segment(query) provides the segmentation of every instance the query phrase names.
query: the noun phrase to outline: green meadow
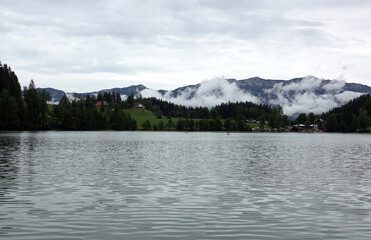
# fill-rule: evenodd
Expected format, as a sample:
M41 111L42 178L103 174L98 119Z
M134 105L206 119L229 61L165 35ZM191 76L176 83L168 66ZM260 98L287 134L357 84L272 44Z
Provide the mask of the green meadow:
M168 121L170 119L168 119L164 116L161 117L163 118L159 118L150 111L146 109L136 108L132 108L130 109L123 109L123 112L126 114L130 114L131 118L136 120L138 128L139 129L141 129L142 124L147 120L149 121L152 127L156 125L157 127L161 121L162 121L165 126ZM179 119L180 118L172 118L172 120L175 126Z

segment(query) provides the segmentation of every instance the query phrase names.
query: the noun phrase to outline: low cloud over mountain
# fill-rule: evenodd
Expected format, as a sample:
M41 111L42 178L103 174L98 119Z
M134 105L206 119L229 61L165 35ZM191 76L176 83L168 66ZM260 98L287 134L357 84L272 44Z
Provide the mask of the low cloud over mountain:
M356 97L366 93L371 94L371 87L364 85L344 82L344 81L320 79L312 76L292 79L287 81L281 80L269 80L258 78L252 78L243 80L227 79L220 77L205 81L199 84L182 87L171 91L149 89L142 85L132 86L125 88L118 88L103 90L98 92L84 93L80 95L93 95L102 92L119 92L124 97L130 94L140 92L143 97L154 97L182 105L189 106L202 106L211 107L224 102L250 101L259 104L278 105L282 106L284 113L290 116L295 116L302 112L307 113L312 112L316 114L320 114L333 108L341 105ZM54 98L54 102L60 99Z
M273 88L264 90L268 95L269 97L265 99L266 103L273 105L279 105L283 107L283 110L286 115L292 116L302 112L308 113L311 112L318 114L322 113L347 102L352 99L361 95L363 93L359 92L347 91L345 87L346 83L343 81L332 80L334 81L326 81L313 77L305 77L299 81L295 81L287 83L276 83Z
M205 106L210 108L223 102L227 102L248 101L256 103L260 103L260 99L258 97L254 96L248 92L241 89L237 86L236 82L231 82L221 77L206 81L205 81L200 84L186 87L167 92L165 94L161 94L154 90L146 89L141 92L143 97L154 97L172 102L178 104L186 106Z

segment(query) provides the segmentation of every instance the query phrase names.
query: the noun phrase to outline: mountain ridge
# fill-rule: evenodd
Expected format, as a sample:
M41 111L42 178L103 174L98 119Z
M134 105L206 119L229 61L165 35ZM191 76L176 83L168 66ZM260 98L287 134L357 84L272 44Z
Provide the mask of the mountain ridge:
M145 97L155 97L186 106L204 106L211 107L222 102L232 101L249 101L269 105L281 105L285 113L289 115L296 115L300 112L308 112L322 113L319 111L327 111L329 107L337 107L345 103L350 100L363 94L371 94L371 87L366 85L355 83L347 83L343 81L322 79L311 76L296 78L288 80L281 80L265 79L258 77L249 78L240 80L232 79L217 78L196 84L179 87L173 90L153 90L141 84L120 88L105 89L97 91L81 93L76 94L80 96L95 95L106 92L111 92L119 93L124 99L132 93L136 94L140 92ZM51 96L56 104L65 93L61 90L50 88L44 88Z

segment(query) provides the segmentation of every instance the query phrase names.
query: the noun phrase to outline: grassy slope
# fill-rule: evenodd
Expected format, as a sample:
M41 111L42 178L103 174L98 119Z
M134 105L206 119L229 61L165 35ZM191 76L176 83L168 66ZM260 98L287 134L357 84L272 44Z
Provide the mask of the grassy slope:
M125 109L123 110L125 114L129 113L133 119L134 119L137 121L137 125L139 129L140 129L143 123L147 120L149 120L151 124L152 128L155 125L159 126L160 121L163 121L164 125L168 122L168 119L165 117L161 117L163 118L159 119L150 111L146 109L134 108L130 109ZM178 119L179 118L172 118L172 121L174 122L174 126L177 123Z

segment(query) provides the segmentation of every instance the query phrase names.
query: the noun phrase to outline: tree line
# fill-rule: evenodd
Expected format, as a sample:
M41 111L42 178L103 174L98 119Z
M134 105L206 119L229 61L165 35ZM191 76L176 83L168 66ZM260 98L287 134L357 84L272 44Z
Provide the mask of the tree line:
M21 88L18 79L16 75L7 64L3 65L0 61L0 129L5 130L5 129L14 130L19 129L24 122L26 113L25 112L22 96L20 89Z
M326 120L326 132L365 132L371 125L371 95L364 95L354 99L342 106L317 116L312 113L307 114L301 113L294 121L290 121L279 106L270 106L248 102L232 102L222 103L211 108L203 107L187 107L156 98L143 98L139 93L135 97L133 93L122 102L120 94L107 92L98 94L97 96L78 96L77 100L71 102L65 94L58 105L48 105L47 101L51 98L45 90L37 90L33 80L22 90L17 77L10 67L0 62L0 130L48 130L52 129L65 130L134 130L138 128L136 120L129 115L124 113L123 109L132 108L136 103L140 103L147 109L153 112L158 118L167 117L166 121L162 121L157 125L152 125L151 121L146 121L140 126L142 129L190 131L220 131L224 130L237 131L251 131L248 121L253 120L263 129L267 126L278 131L282 130L286 126L297 124L309 125L314 123L315 119L320 117ZM94 105L99 101L106 101L111 106L107 108L102 104L99 109ZM177 122L171 119L178 118Z
M139 93L135 98L133 93L123 102L119 93L99 93L97 97L91 96L78 96L78 101L70 101L65 94L58 105L48 106L47 102L51 98L45 90L37 90L33 80L22 91L16 75L6 64L0 64L0 130L47 130L51 129L70 130L134 130L138 127L135 119L131 118L130 114L125 114L122 109L133 107L135 102L143 104L145 108L150 110L158 117L167 116L168 122L153 127L148 120L143 124L142 129L168 129L196 131L219 131L223 130L238 131L247 131L251 130L247 123L247 119L258 119L263 129L266 123L273 128L279 129L287 124L287 116L283 115L281 108L255 104L250 102L224 103L209 109L205 107L188 107L154 98L142 98ZM111 107L107 109L102 104L99 110L94 106L97 101L107 101ZM180 118L175 124L170 118Z
M321 115L322 118L326 119L326 131L331 132L369 132L369 128L371 127L371 95L367 94L358 97L339 107L337 107Z
M50 95L44 90L37 90L34 82L32 79L28 87L24 87L22 91L16 74L5 64L0 64L0 130L49 130L53 129L62 130L137 130L136 120L131 118L130 114L126 114L119 110L121 101L119 94L112 95L108 94L98 95L99 99L106 99L111 102L115 101L118 105L114 107L112 111L104 111L104 109L97 110L95 106L97 99L87 96L76 101L70 101L65 94L59 104L52 106L46 103L50 99Z
M50 116L51 117L50 126L51 129L69 130L137 130L137 125L136 120L131 118L130 114L126 114L119 109L119 106L116 106L112 109L106 110L104 106L99 109L95 108L96 99L89 96L82 98L77 101L70 101L65 94L58 105L53 106Z

